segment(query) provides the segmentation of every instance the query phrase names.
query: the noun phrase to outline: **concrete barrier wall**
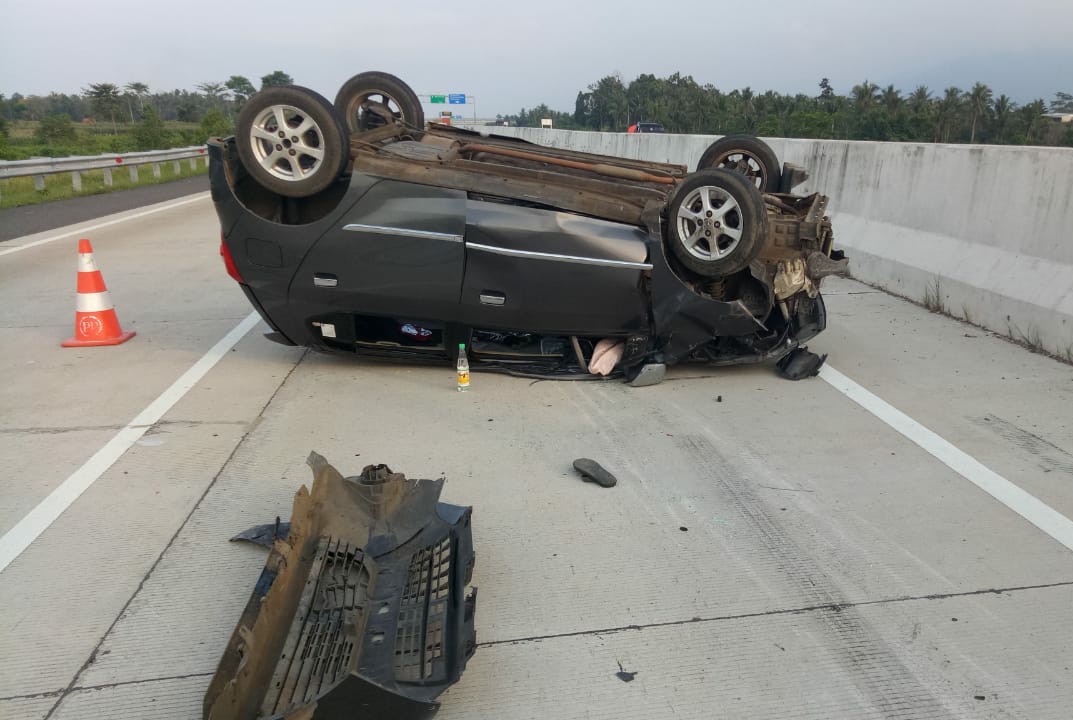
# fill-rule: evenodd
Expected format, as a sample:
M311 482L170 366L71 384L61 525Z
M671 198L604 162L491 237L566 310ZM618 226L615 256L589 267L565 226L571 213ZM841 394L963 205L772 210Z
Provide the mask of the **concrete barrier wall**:
M807 167L812 177L801 189L829 194L837 245L848 252L853 277L916 301L931 297L948 313L1073 360L1073 149L774 139L767 139L781 159ZM521 128L495 128L495 132L568 149L693 166L715 136L578 132Z

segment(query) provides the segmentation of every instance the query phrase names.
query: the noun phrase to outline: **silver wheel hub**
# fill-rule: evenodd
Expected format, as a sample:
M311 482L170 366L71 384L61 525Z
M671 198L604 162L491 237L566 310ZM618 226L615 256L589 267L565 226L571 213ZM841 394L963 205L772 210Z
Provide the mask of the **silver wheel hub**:
M704 262L717 261L732 253L739 244L742 236L744 222L739 204L727 190L713 186L704 186L691 190L680 206L675 221L678 240L690 255Z
M274 105L266 108L255 118L249 133L249 143L257 160L265 171L277 178L287 181L300 181L310 177L319 171L324 160L324 135L321 128L305 111L291 105Z

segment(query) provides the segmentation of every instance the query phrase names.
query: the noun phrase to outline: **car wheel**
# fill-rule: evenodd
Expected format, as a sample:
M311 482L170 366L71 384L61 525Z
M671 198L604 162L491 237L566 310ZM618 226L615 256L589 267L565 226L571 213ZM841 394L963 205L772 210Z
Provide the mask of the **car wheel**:
M667 228L667 241L673 254L686 268L704 277L723 277L746 267L758 256L768 232L768 220L763 200L758 189L744 176L727 170L718 169L701 171L687 177L677 190L668 207Z
M781 173L777 157L772 149L764 142L753 136L740 134L726 136L712 144L703 154L697 166L697 171L720 168L737 172L748 177L761 192L778 192Z
M418 132L424 129L424 116L421 104L417 96L407 84L395 76L386 73L371 71L356 75L348 80L339 91L335 100L335 107L351 133L357 133L383 126L393 117Z
M246 170L259 184L280 195L291 197L307 197L325 189L340 176L349 160L349 145L346 132L329 101L313 91L299 86L286 86L266 89L252 96L243 107L237 118L236 135L239 156Z

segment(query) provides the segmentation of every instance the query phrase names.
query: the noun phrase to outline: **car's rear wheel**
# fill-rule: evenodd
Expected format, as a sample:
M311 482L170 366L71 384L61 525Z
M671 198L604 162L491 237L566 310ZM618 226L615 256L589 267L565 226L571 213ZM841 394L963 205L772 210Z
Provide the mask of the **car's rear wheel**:
M750 135L738 134L724 137L714 143L705 150L697 166L698 171L717 168L737 172L748 177L761 192L778 192L781 173L777 157L771 147L757 138Z
M686 268L703 277L724 277L747 267L758 255L768 234L768 220L763 200L759 191L746 177L734 172L718 169L701 171L690 176L680 185L668 206L667 241L673 254Z
M351 133L357 133L380 127L393 120L399 121L418 132L424 129L424 114L419 98L407 84L395 76L383 72L371 71L358 74L348 80L339 91L335 100L335 107Z
M291 197L306 197L317 193L331 185L342 173L349 159L349 145L346 132L329 101L313 91L299 86L287 86L266 89L252 96L243 107L237 118L236 135L239 156L246 170L259 184L280 195Z

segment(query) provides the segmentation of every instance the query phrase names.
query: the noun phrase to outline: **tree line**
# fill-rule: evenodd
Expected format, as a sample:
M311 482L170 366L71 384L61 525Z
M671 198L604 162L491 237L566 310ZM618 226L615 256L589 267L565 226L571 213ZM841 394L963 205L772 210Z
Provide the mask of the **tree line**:
M179 89L152 93L147 83L134 81L121 85L107 82L91 83L78 94L55 93L25 96L17 92L8 97L0 93L0 156L13 158L29 153L111 152L162 148L178 145L202 143L207 136L228 134L233 128L233 120L239 108L257 89L249 79L240 75L232 75L228 80L199 83L194 91ZM12 124L17 121L37 121L33 137L17 141L10 137ZM262 88L293 84L293 79L285 72L277 70L260 78ZM167 130L164 121L198 123L197 129ZM92 136L104 134L114 136L94 141ZM15 146L20 144L26 146L21 154Z
M768 91L758 94L748 87L725 92L710 84L699 85L691 76L676 73L663 79L646 73L627 83L618 75L606 76L577 93L574 112L556 111L543 104L509 116L498 116L496 121L539 128L541 118L551 118L556 128L623 132L632 121L660 122L669 132L723 135L737 133L782 137L885 141L1053 145L1073 145L1073 123L1059 123L1046 113L1073 113L1073 95L1058 91L1050 105L1041 98L1021 106L979 81L967 90L951 86L937 93L922 84L907 94L892 85L882 87L867 80L852 87L846 95L837 93L827 77L820 80L816 96L800 93L792 95Z
M608 75L578 92L573 112L551 110L545 103L508 116L497 116L497 121L538 128L542 118L551 118L556 128L621 131L634 121L658 121L670 132L724 135L742 132L761 136L921 142L1062 145L1073 146L1073 123L1057 123L1047 113L1073 113L1073 95L1058 91L1049 105L1041 98L1021 106L979 81L966 91L953 86L935 94L923 84L907 94L889 84L884 88L866 80L842 96L825 77L819 82L817 95L785 94L769 91L758 94L748 87L725 92L710 84L699 85L691 76L676 73L663 79L646 73L627 83L618 75ZM233 75L226 80L199 83L194 91L179 89L152 93L145 82L91 83L78 94L0 95L0 147L7 143L11 122L23 120L39 121L33 140L39 145L65 145L76 136L73 124L79 124L85 133L119 133L119 125L136 126L137 148L117 147L103 150L142 149L143 145L170 141L162 125L165 120L201 124L188 134L220 135L231 132L236 111L258 88L245 76ZM278 70L261 77L260 88L294 84L291 76ZM189 142L187 137L172 137L171 142Z

